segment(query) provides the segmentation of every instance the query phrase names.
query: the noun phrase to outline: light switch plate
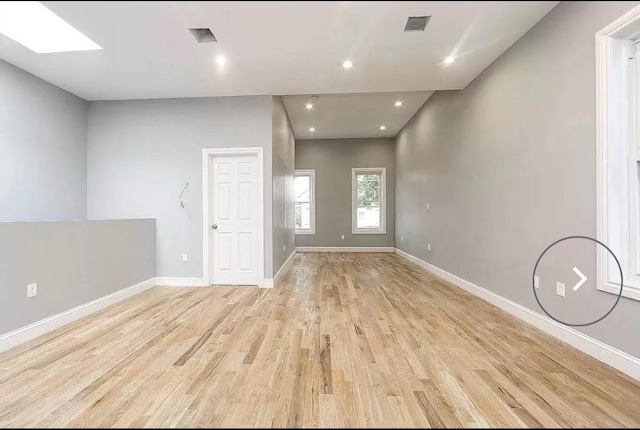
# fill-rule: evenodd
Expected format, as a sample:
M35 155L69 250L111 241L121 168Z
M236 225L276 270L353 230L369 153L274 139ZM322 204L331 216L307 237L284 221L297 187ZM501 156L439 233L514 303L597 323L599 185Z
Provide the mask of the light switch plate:
M534 278L534 286L535 288L539 288L539 278L540 277L536 276Z
M431 251L431 246L432 245L428 244L427 249L429 251Z

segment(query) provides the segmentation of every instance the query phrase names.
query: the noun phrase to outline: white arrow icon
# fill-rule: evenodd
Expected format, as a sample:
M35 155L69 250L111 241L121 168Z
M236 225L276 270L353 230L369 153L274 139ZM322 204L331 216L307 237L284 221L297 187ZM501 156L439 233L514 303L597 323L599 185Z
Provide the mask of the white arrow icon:
M574 291L576 291L587 281L587 277L576 267L574 267L573 270L581 279L580 280L573 288Z

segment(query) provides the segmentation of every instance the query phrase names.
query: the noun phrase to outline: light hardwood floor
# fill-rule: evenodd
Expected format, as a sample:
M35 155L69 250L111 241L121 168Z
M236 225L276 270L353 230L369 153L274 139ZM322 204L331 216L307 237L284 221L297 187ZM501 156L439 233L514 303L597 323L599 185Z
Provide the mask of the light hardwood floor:
M243 426L318 426L529 427L640 426L640 384L635 381L392 254L338 254L312 253L298 255L291 273L273 290L239 287L189 288L156 288L0 355L0 426L119 426Z

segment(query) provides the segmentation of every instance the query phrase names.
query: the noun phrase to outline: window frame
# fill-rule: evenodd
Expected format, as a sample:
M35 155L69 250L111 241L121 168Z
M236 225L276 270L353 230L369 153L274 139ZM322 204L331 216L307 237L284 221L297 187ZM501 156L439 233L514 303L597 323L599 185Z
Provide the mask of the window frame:
M296 169L294 172L294 197L293 195L294 203L294 223L295 235L316 235L316 213L315 209L316 205L315 203L316 199L315 192L315 169ZM310 180L310 229L300 229L296 226L295 217L295 207L298 202L296 199L295 190L295 178L302 176L308 176ZM300 202L304 204L308 202Z
M639 104L640 66L634 42L640 38L640 5L596 33L596 110L597 239L612 249L618 258L623 269L624 283L621 294L626 297L640 300L640 280L638 256L638 145L637 141L640 136ZM620 294L620 286L609 279L618 279L618 269L604 248L597 247L597 289L615 294Z
M631 286L640 289L640 282L639 245L640 239L639 234L639 201L638 196L640 161L640 40L640 33L628 42L630 53L633 59L629 64L629 85L632 95L629 101L629 115L628 158L628 205L627 209L629 229L628 242L624 246L629 255L629 278Z
M352 168L352 234L386 234L386 167L377 167L375 168ZM380 190L379 194L380 202L380 228L357 228L357 209L358 205L357 188L357 178L358 174L380 174Z

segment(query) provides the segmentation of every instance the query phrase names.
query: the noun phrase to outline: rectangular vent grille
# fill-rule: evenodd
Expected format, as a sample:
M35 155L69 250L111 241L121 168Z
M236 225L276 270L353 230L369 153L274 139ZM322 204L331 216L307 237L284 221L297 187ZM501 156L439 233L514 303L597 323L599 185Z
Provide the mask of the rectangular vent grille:
M424 31L428 22L432 16L414 16L408 18L407 22L404 29L405 32L410 31Z
M205 43L218 42L214 35L209 28L189 28L189 30L194 37L198 43Z

